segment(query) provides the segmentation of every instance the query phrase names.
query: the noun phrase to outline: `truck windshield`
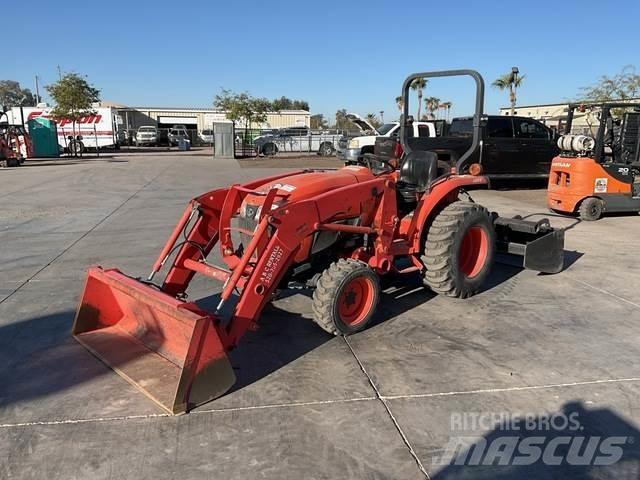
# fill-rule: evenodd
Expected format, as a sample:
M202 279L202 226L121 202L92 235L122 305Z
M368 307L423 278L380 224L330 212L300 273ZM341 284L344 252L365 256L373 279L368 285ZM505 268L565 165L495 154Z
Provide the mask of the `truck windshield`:
M381 126L377 129L380 135L384 136L385 135L397 125L398 124L393 123L389 123Z

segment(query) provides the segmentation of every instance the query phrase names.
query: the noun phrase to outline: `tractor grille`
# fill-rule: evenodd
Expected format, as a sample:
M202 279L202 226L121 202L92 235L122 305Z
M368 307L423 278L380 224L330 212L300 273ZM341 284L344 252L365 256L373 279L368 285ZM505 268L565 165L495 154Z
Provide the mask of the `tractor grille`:
M238 227L248 231L253 232L257 226L257 221L254 219L258 209L258 206L246 205L246 209L245 216L237 216L237 225ZM240 241L245 248L248 245L252 238L250 235L241 232L239 236L240 236Z

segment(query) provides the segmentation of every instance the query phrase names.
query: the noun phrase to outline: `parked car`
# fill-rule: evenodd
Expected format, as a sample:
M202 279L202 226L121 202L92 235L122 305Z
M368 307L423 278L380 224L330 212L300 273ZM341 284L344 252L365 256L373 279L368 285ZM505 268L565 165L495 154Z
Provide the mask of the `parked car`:
M154 126L142 126L138 128L135 134L135 146L143 146L147 145L150 146L154 146L158 144L158 129Z
M214 133L213 129L203 129L198 135L201 141L205 144L209 144L209 145L213 144L214 140Z
M170 146L177 146L181 140L185 140L189 141L189 136L187 132L186 128L182 128L179 126L170 129L168 133L168 141Z
M376 137L397 138L400 130L400 123L396 122L386 123L377 128L355 113L347 113L346 118L359 127L366 135L355 137L341 141L338 156L347 164L355 164L362 160L363 155L367 153L374 153ZM416 137L435 137L437 133L434 122L419 121L413 123L411 134ZM346 144L346 148L342 146Z
M549 174L551 161L559 153L554 131L534 119L524 117L496 116L486 116L482 118L480 148L474 153L469 165L476 163L481 165L483 173L491 178L546 178ZM442 136L434 138L416 137L409 139L411 149L437 152L439 161L453 167L462 154L467 151L472 141L473 117L454 118ZM376 142L374 154L391 157L396 150L397 139L389 138L378 138Z
M313 131L304 125L303 127L293 127L277 130L269 134L262 135L254 139L254 146L256 154L268 156L276 154L281 151L288 152L316 152L321 155L326 156L330 156L335 153L337 144L340 136L334 133L323 131Z

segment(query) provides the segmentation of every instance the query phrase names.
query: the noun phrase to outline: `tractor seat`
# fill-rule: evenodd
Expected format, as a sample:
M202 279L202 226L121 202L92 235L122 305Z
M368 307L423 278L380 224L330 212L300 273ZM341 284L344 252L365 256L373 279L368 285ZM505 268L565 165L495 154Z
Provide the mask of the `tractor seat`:
M397 188L403 200L410 203L417 201L417 194L424 192L428 187L432 181L438 177L438 158L436 152L426 151L411 151L405 158L401 166L399 180Z

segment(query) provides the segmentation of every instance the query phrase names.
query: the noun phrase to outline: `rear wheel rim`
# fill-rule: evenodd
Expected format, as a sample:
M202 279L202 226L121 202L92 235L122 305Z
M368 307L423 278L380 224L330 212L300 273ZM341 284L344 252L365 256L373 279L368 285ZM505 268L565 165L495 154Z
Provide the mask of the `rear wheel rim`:
M458 267L461 273L469 278L473 278L481 272L486 263L488 257L489 243L489 239L485 230L479 226L472 226L467 231L464 236L459 250Z
M352 327L360 324L365 321L373 305L375 294L375 289L372 280L361 276L350 280L344 287L338 298L338 314L342 322L347 325Z

